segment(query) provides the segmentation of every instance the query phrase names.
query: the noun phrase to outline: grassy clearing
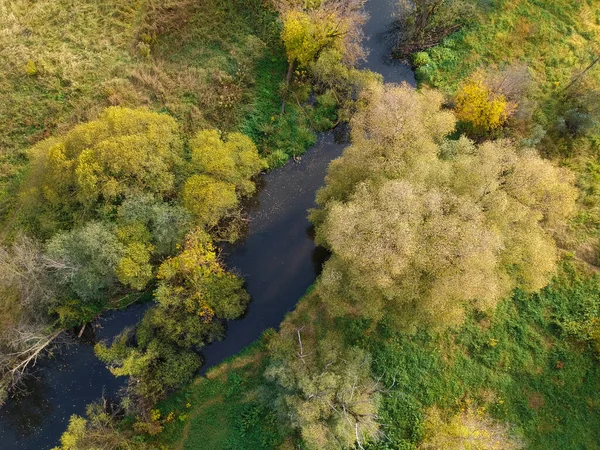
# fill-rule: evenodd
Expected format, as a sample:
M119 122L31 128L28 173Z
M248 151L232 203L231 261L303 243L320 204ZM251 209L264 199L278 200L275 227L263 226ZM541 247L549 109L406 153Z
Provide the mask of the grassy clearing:
M423 437L423 421L425 410L434 405L455 412L466 407L474 407L513 427L531 449L600 449L600 403L596 392L600 382L600 365L590 346L572 338L564 332L564 324L600 314L600 304L597 298L600 282L598 276L582 278L568 265L566 270L548 287L538 295L527 295L519 292L501 304L493 315L471 314L466 324L458 330L442 335L434 335L424 332L408 338L391 332L382 324L373 335L368 335L366 323L360 321L350 322L346 328L348 341L367 346L374 354L373 374L389 387L396 382L389 396L385 396L381 409L384 429L390 441L371 446L375 449L412 448Z
M160 443L175 449L197 449L201 442L203 447L211 450L240 449L253 450L279 448L284 442L275 413L266 407L262 399L267 395L262 374L266 361L264 344L262 340L247 348L235 357L210 370L205 377L199 378L187 388L177 393L159 406L162 416L167 417L173 411L173 418L160 436Z
M275 12L266 8L262 0L245 0L236 2L176 0L161 2L154 0L139 0L133 3L122 0L83 1L63 0L43 0L34 3L24 0L0 0L0 119L4 125L0 131L0 197L9 203L4 208L10 209L12 188L20 181L25 161L25 150L41 139L66 132L76 124L92 120L107 106L145 107L174 116L188 135L202 128L216 128L227 131L241 129L251 135L265 154L276 153L271 162L276 166L292 155L300 154L314 142L314 134L300 107L293 105L285 116L280 115L280 85L284 77L285 53L279 38L280 29Z
M320 320L318 296L307 295L292 314L295 321L310 321L320 331L333 327L343 333L347 345L365 348L373 355L372 372L388 393L383 396L379 414L386 438L366 447L371 450L416 449L424 436L426 412L434 405L450 415L469 409L481 415L486 414L507 425L531 449L600 449L600 403L597 392L600 381L600 366L592 345L569 334L567 325L600 315L600 276L584 275L568 263L561 274L541 294L529 295L519 292L501 304L494 313L487 315L472 312L462 327L443 334L434 334L423 331L411 336L396 333L384 322L375 326L367 319L344 317L333 322ZM172 420L161 436L161 442L172 448L193 449L200 441L212 449L262 448L267 449L284 448L295 440L293 432L277 421L276 413L261 400L273 388L266 385L261 373L268 362L263 343L258 342L216 368L159 407L164 416L175 410L175 418L184 413L184 421Z

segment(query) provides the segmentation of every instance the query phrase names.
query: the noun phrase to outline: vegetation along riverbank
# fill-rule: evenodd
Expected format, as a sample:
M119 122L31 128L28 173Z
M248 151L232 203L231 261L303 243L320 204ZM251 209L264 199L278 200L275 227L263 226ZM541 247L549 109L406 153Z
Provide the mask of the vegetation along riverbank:
M6 400L58 335L86 324L108 309L148 296L154 300L138 325L95 347L96 356L128 384L121 397L88 405L86 414L72 416L56 450L127 449L589 449L600 448L600 223L598 189L600 7L594 2L502 0L290 0L89 2L0 0L0 92L3 244L0 254L0 400ZM225 266L218 245L242 240L248 223L244 203L255 194L258 176L301 156L316 140L317 133L348 122L350 140L341 157L333 160L309 216L315 241L330 253L316 281L277 329L267 329L254 344L198 377L203 347L226 336L227 321L242 318L250 301L242 275ZM395 84L370 70L365 37L389 47L389 56L411 63L419 85ZM369 12L388 15L389 27L376 36L363 36Z

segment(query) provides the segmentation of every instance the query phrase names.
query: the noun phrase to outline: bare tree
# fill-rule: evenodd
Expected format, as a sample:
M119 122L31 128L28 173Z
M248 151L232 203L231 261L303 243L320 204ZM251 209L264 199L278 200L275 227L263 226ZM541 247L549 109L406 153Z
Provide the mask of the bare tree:
M473 5L467 0L399 0L399 9L397 18L393 23L390 31L393 37L395 50L400 56L406 56L412 53L432 47L440 43L444 38L457 31L463 26L468 17L472 16L474 9Z
M55 340L60 335L61 331L52 330L48 318L48 309L53 302L56 293L49 274L50 263L44 255L36 241L25 236L19 236L10 247L0 246L0 405L8 392L18 384L31 367L35 365L39 357Z

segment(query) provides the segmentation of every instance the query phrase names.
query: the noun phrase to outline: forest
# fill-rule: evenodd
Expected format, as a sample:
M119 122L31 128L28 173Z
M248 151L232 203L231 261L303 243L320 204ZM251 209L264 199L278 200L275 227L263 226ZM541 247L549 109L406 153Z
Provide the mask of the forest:
M514 449L597 449L600 443L600 4L594 1L458 0L83 0L0 0L0 298L0 409L20 402L42 366L92 331L109 313L142 304L140 321L109 339L93 340L93 354L123 386L115 397L100 396L63 421L62 435L45 443L54 450L277 449L329 450ZM310 170L309 159L333 135L343 134L343 152L329 164L312 209L302 212L311 229L301 234L326 255L308 289L276 328L263 327L259 340L214 366L202 353L226 338L233 324L248 320L257 300L250 292L252 277L228 262L228 251L251 236L265 177L282 170ZM376 51L382 49L391 75L377 73ZM287 280L282 270L271 275L273 287ZM293 271L295 254L284 259ZM375 34L371 23L385 23ZM292 186L306 196L307 186Z

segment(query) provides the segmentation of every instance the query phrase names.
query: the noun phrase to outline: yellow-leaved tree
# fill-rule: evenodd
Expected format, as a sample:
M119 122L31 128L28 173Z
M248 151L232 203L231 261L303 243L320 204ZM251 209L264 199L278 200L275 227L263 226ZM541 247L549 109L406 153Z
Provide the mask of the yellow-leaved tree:
M472 131L476 136L481 137L489 133L502 127L515 110L517 105L508 101L506 97L501 93L494 92L485 82L483 75L477 71L463 83L459 88L455 98L456 106L456 114L458 119L468 124L472 127Z
M108 212L109 205L118 205L128 194L151 193L161 198L175 195L176 174L183 162L183 146L177 123L168 115L151 112L147 110L112 107L105 110L98 119L78 126L63 136L46 140L35 146L30 152L31 165L21 193L24 218L32 228L47 233L81 223L98 216L98 209Z
M341 56L336 64L342 63L351 66L366 55L362 45L363 34L361 28L367 17L363 9L365 0L273 0L274 5L279 12L283 22L283 28L281 36L285 46L289 64L287 81L290 81L293 69L297 64L305 68L310 67L325 50L332 50Z

